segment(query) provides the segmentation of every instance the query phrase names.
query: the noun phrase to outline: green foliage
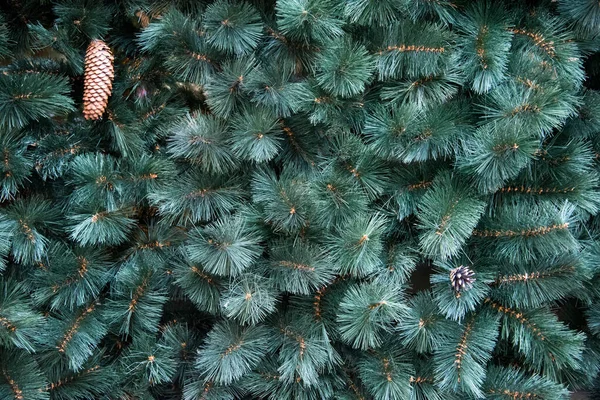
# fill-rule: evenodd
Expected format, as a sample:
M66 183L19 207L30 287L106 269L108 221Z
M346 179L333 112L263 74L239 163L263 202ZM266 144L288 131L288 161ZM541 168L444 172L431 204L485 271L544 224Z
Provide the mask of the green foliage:
M274 230L289 233L295 233L307 225L311 205L307 200L308 186L305 182L297 181L293 181L289 179L278 179L273 171L269 169L262 169L255 172L252 182L252 192L254 202L264 207L265 221L273 226Z
M269 342L269 330L261 326L241 327L232 322L223 322L215 325L208 335L206 344L202 348L196 363L196 367L202 375L206 381L212 381L223 384L228 384L239 379L253 368L257 366L260 360L273 344Z
M445 24L449 24L454 22L455 16L456 3L450 1L444 0L433 2L426 0L409 0L405 3L408 8L408 12L412 19L417 20L429 17L434 17Z
M599 7L595 1L305 0L129 0L121 2L81 0L22 0L0 7L0 398L19 400L157 399L172 400L368 400L566 399L571 392L594 390L599 370L600 174ZM115 76L104 117L91 122L82 116L86 48L92 39L104 39L114 55Z
M294 243L290 241L280 241L270 245L270 260L268 268L266 272L272 279L275 286L282 290L290 293L307 295L325 286L333 280L335 276L330 265L332 261L327 255L323 248L307 244L300 242Z
M515 204L505 204L498 207L494 216L486 216L480 221L479 226L475 231L475 240L484 248L489 248L491 257L507 261L513 264L527 262L560 254L576 252L578 245L569 228L572 222L573 205L565 204L560 207L547 202L538 204L525 199Z
M256 103L269 109L276 115L283 117L289 117L291 114L299 111L302 105L308 98L307 94L308 86L301 82L294 82L293 74L289 71L283 70L274 66L265 66L264 68L255 70L247 79L247 89L252 97L252 102Z
M418 28L414 22L403 21L387 26L378 49L377 71L380 77L397 79L401 78L416 79L420 77L437 74L441 72L449 54L450 54L448 35L444 28L435 24L419 24Z
M419 108L424 109L429 107L435 108L453 98L458 92L459 85L463 84L464 80L459 70L450 66L455 63L451 60L445 68L437 73L433 74L422 74L413 78L405 78L401 80L390 83L383 88L380 95L381 99L396 104L404 104L413 103Z
M465 241L471 234L485 208L485 204L474 196L468 187L462 186L459 180L444 172L433 180L432 187L423 197L420 202L419 211L420 220L419 227L421 231L420 242L423 253L434 258L445 259L457 255Z
M57 17L55 21L62 31L66 33L71 41L84 44L88 38L101 38L105 36L110 29L110 13L114 10L105 8L102 3L87 0L68 0L59 2L52 8Z
M336 17L336 2L329 0L322 1L314 0L293 0L284 2L277 2L276 8L277 14L277 22L282 34L292 39L307 42L315 41L320 42L335 37L341 36L343 33L342 27L343 21Z
M175 224L195 223L210 220L216 217L226 215L237 207L245 196L243 189L238 179L232 175L219 175L207 174L197 170L182 173L179 178L170 182L149 194L150 201L157 206L162 215L168 220Z
M5 209L6 214L6 219L4 223L4 242L7 243L7 239L10 238L11 246L10 255L18 262L30 265L41 260L47 248L49 241L47 236L50 228L54 225L57 214L50 201L38 197L38 198L19 199Z
M384 216L380 214L376 214L372 216L364 215L360 215L347 226L343 227L328 238L328 251L333 258L340 273L347 274L358 277L363 277L368 275L375 271L380 262L380 256L383 249L382 236L386 220Z
M4 58L10 56L11 52L10 48L11 42L9 34L9 29L6 23L4 16L0 15L0 57Z
M23 140L23 135L14 131L2 135L0 138L1 141L0 146L3 149L5 156L4 162L0 170L2 178L0 182L0 200L4 201L12 198L25 183L29 178L33 164L33 156L26 151L27 140Z
M71 195L73 206L84 205L96 202L103 205L109 211L117 210L119 202L124 190L123 182L120 178L118 171L118 166L113 157L96 154L84 154L76 157L72 163L72 178L70 183L76 188Z
M73 309L83 305L98 297L101 291L110 278L109 267L106 255L95 249L70 249L59 243L53 243L48 250L47 258L36 271L32 280L35 286L32 297L37 304L47 304L53 310Z
M275 307L277 300L276 293L267 279L259 275L248 273L239 276L230 283L227 291L223 295L221 301L221 307L226 317L242 324L256 324L264 320L267 315L275 311Z
M344 10L344 16L349 19L351 23L357 23L363 25L376 25L385 26L389 23L396 21L399 17L401 9L402 2L398 0L384 0L375 2L367 0L350 0L346 2Z
M278 357L280 381L288 388L295 383L302 383L300 387L292 389L301 393L308 389L307 396L314 396L319 393L323 371L332 371L335 366L341 363L340 357L330 342L330 336L321 324L315 324L311 317L295 313L287 315L277 322L276 328L278 328L280 334L276 343L279 348Z
M368 391L374 398L381 399L407 399L410 395L411 389L409 384L411 376L413 376L413 367L407 355L399 347L395 347L388 350L379 350L373 354L366 355L358 364L358 372Z
M5 269L6 265L5 257L7 256L11 249L12 240L11 240L14 233L14 222L10 221L5 215L0 214L0 226L1 230L0 239L0 272Z
M76 372L71 371L66 364L55 366L44 371L48 378L49 384L43 388L43 392L49 392L51 399L68 400L72 400L84 398L92 398L95 396L100 396L114 389L114 384L118 376L114 367L109 365L105 365L102 361L102 354L94 354L86 364L82 371Z
M20 397L35 400L47 400L50 398L48 393L43 390L46 386L46 379L39 369L34 358L30 355L23 351L17 350L8 351L4 350L0 350L0 354L3 364L3 378L0 382L0 396L7 399Z
M497 276L492 286L491 297L511 306L521 308L535 308L545 304L550 304L562 298L579 295L578 291L584 281L590 278L591 272L585 262L579 257L571 255L560 255L555 258L526 264L505 264L496 266Z
M537 397L552 400L565 400L569 398L568 392L564 387L537 375L528 375L518 369L502 367L494 367L489 370L484 391L489 394L488 398L496 400L504 399L525 394L531 397Z
M240 115L232 123L232 149L235 155L243 160L253 161L259 163L268 161L275 157L281 149L282 135L278 122L274 114L267 110L262 108L258 108L246 112Z
M509 180L517 177L519 173L531 163L539 146L539 140L537 136L521 129L517 124L508 123L488 123L479 128L470 136L464 140L464 150L457 155L457 167L467 175L473 176L477 183L477 188L484 193L493 192L499 189Z
M343 174L330 168L326 168L320 176L311 182L311 194L312 198L315 203L315 213L319 213L315 222L326 229L330 229L339 226L347 226L354 218L367 211L368 203L368 199L365 195L360 186L353 176L348 174Z
M525 128L544 136L551 132L553 128L563 125L566 118L574 115L578 99L567 92L557 96L560 90L554 87L550 87L537 91L510 80L491 93L488 99L488 103L481 106L488 119L493 122L512 124Z
M114 245L124 242L135 223L124 210L109 211L104 206L92 206L77 213L68 216L71 224L69 228L71 238L75 240L82 246L103 244Z
M228 117L235 111L240 110L245 101L249 100L246 90L246 82L256 65L256 61L248 57L242 57L224 62L218 73L214 74L212 80L205 85L206 103L214 114L219 117Z
M194 304L200 310L215 313L218 311L220 299L219 282L217 278L208 274L198 266L185 262L175 263L173 273L176 284L182 289L185 294Z
M234 276L238 275L250 266L261 255L260 237L258 232L245 224L238 215L218 220L202 228L196 228L191 232L189 243L186 247L188 255L193 262L201 262L207 272L221 276Z
M354 44L348 40L341 39L333 44L328 46L326 51L322 52L316 59L317 66L316 79L321 88L335 96L344 98L356 95L364 91L365 84L370 78L371 74L374 69L374 58L370 55L365 47L361 45Z
M523 356L529 366L539 373L543 371L545 375L555 379L558 375L559 370L566 367L574 369L579 369L581 365L584 335L571 331L546 308L527 310L513 309L492 301L488 304L502 316L501 337L509 340Z
M470 129L464 116L465 104L456 102L449 102L444 105L423 111L413 104L402 105L391 109L392 119L389 114L391 112L383 107L376 108L372 115L367 116L365 124L365 133L374 152L384 158L402 161L407 163L446 158L456 152L456 140L462 137Z
M392 322L402 317L406 312L406 308L400 301L400 294L393 288L384 287L374 284L367 284L359 286L353 286L349 288L340 303L337 323L343 340L355 348L365 349L379 347L382 343L383 332L391 330Z
M438 348L448 334L451 324L441 316L430 292L421 292L410 300L407 315L398 329L402 337L402 341L403 345L417 353L431 353Z
M513 32L515 33L515 39L513 43L513 48L515 52L523 51L527 54L546 62L556 69L559 79L570 80L569 85L577 87L584 80L583 69L579 67L582 61L579 47L573 42L573 33L569 30L567 22L554 16L550 16L544 12L531 19L525 17Z
M49 347L49 351L41 356L50 359L49 364L58 359L63 358L67 361L69 368L75 372L79 372L88 358L93 354L94 349L107 332L107 326L99 317L100 314L98 308L99 304L92 302L71 312L60 312L54 317L48 318L47 328L44 333L43 345Z
M68 95L70 91L66 77L40 73L42 74L3 74L0 78L0 127L9 130L26 126L30 122L62 115L74 110L73 101Z
M460 39L465 72L468 80L473 82L473 90L477 93L487 93L501 82L507 69L512 32L508 29L510 25L510 20L502 6L489 1L477 1L466 11L464 19L457 27L462 33Z
M147 267L137 268L131 264L125 264L115 277L114 293L112 297L106 304L102 311L103 319L109 323L116 333L124 336L135 333L152 332L158 331L158 323L161 317L161 309L167 298L164 288L164 277Z
M448 337L443 345L440 345L434 356L436 375L440 377L438 384L443 389L449 389L455 392L463 392L466 396L479 397L483 396L482 386L485 380L486 374L485 366L491 358L498 334L498 317L486 311L483 311L467 316L462 324L453 326L448 332Z
M224 121L213 117L208 117L201 115L194 116L188 115L181 122L172 128L173 135L170 136L168 151L175 157L180 157L188 159L200 166L202 170L211 173L221 173L229 171L235 166L233 156L229 148L225 145L229 138L230 133L227 126Z
M4 348L9 348L13 345L33 353L36 345L38 331L44 322L42 315L36 312L31 301L26 294L26 290L23 284L8 280L0 280L0 345Z
M176 371L176 365L172 350L164 344L156 341L154 337L150 336L144 336L137 339L134 345L128 348L121 360L123 364L123 368L128 372L128 379L138 378L142 379L152 385L164 383L171 381Z
M215 70L214 60L217 56L216 51L210 47L206 41L206 37L197 34L201 29L201 19L191 19L177 9L172 9L160 19L155 21L139 33L138 40L142 51L161 55L163 66L177 78L181 80L198 84L206 84L208 75Z
M576 23L577 27L585 32L594 35L599 29L600 7L596 2L585 0L567 1L563 0L559 2L559 11L568 18Z
M208 42L218 50L226 52L232 52L236 54L246 54L256 47L261 36L262 26L259 14L251 5L240 1L240 3L228 0L219 0L208 6L204 15L204 27Z

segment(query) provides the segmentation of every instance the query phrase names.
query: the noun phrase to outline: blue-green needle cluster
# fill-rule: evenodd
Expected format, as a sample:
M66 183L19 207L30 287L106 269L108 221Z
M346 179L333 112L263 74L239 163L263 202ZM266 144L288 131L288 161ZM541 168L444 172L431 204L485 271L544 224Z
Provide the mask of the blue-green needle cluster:
M535 400L567 400L575 390L600 394L600 4L594 0L21 0L0 2L0 399L5 400ZM91 40L104 40L114 55L115 76L108 107L99 121L83 119L84 53Z

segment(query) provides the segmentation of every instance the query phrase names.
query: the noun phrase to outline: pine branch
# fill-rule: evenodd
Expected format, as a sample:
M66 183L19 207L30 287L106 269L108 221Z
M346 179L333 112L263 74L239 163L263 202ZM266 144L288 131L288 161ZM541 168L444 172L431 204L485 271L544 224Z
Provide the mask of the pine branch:
M224 217L240 206L246 195L242 183L235 175L216 175L203 173L196 170L181 174L178 179L170 182L154 191L150 192L148 196L152 204L158 207L159 212L165 220L175 225L186 225L190 223L213 220L217 217Z
M410 379L414 372L409 356L396 346L389 349L384 349L365 355L358 364L358 372L362 382L373 397L379 399L396 399L409 398L411 394Z
M348 343L354 348L359 348L364 350L381 346L383 342L383 332L390 331L393 323L404 317L407 311L406 306L399 301L400 297L398 292L393 288L383 287L373 284L366 284L359 286L353 286L349 288L340 303L337 320L338 324L338 329L344 342Z
M257 365L264 354L269 351L269 330L262 326L253 326L242 328L231 322L222 322L216 324L208 335L207 340L203 346L196 362L196 367L203 375L205 383L211 381L227 385L239 379Z
M244 273L230 282L228 288L223 294L221 298L221 309L226 317L243 325L249 324L254 325L264 320L267 316L275 311L276 303L278 302L277 293L273 288L273 284L269 279L257 274L249 273Z
M168 152L175 157L185 159L198 166L204 171L209 173L222 174L231 171L236 165L234 158L228 145L227 144L230 140L230 134L228 125L222 120L216 118L199 115L195 116L187 115L180 123L174 124L171 130L172 133L169 138L168 147Z
M30 298L26 295L26 291L24 285L15 281L6 279L0 280L0 346L9 349L14 346L29 352L34 352L38 344L37 335L39 331L45 322L42 316L34 309Z
M42 267L37 269L33 278L34 288L32 296L37 304L48 304L52 310L72 310L98 297L101 291L110 278L109 271L109 264L106 255L97 250L71 249L59 243L53 243L48 250L47 258Z
M295 390L306 387L310 391L315 390L319 391L318 387L323 383L321 377L325 371L330 371L337 365L341 363L340 357L331 344L329 335L322 325L314 323L312 319L300 314L290 313L277 322L277 328L280 334L278 344L279 348L278 361L280 366L278 370L280 375L279 380L288 387L295 384L299 386Z
M158 329L158 323L162 315L162 308L167 299L165 294L163 278L158 273L146 267L138 268L129 263L115 277L114 295L106 304L103 314L103 319L116 328L120 335L136 335L145 332L155 333Z
M449 322L440 316L439 310L430 292L421 292L409 300L408 306L407 315L397 329L400 333L403 345L419 354L427 353L431 353L435 350L444 342L449 331Z
M293 0L276 4L277 20L277 24L283 35L292 39L302 41L303 43L320 42L336 37L341 36L343 32L342 28L343 22L339 16L339 8L334 1L327 0L323 1L311 0Z
M32 356L23 351L15 350L12 351L0 350L0 397L4 399L19 400L47 400L50 398L47 392L42 390L46 387L47 381L39 369L38 365Z
M202 228L197 228L191 231L189 244L185 247L191 261L202 263L207 272L221 276L234 276L238 275L253 264L263 251L260 245L261 238L252 227L246 225L239 215L218 220Z
M459 38L464 66L468 78L472 83L473 90L477 93L486 93L498 85L502 80L507 70L512 33L508 28L511 22L504 8L489 1L484 1L472 4L467 10L464 17L457 26L461 34Z
M496 400L522 398L540 398L556 400L565 400L569 398L569 394L566 388L546 378L535 375L530 376L517 369L502 367L493 367L488 370L488 375L484 389L488 398Z
M455 325L453 329L448 332L448 339L441 343L434 354L435 368L439 386L443 389L455 392L463 392L467 395L479 397L483 396L482 386L485 382L486 374L485 366L490 359L497 340L499 320L498 316L484 311L479 312L469 315L461 325Z
M220 295L220 288L221 284L219 279L205 272L202 268L197 265L182 262L175 265L173 272L176 284L181 287L186 296L190 299L199 310L205 311L215 314L219 311Z
M242 159L260 163L268 161L275 157L281 148L281 143L283 139L279 125L274 113L265 108L260 107L255 109L249 110L238 116L232 123L232 133L231 146L232 150L236 156Z
M29 123L40 119L63 115L74 110L72 98L66 95L70 92L67 79L61 76L54 76L49 74L25 75L1 74L0 79L0 126L5 129L11 130L15 128L22 128Z
M542 308L530 310L522 310L506 307L487 298L486 303L502 317L502 323L501 338L510 339L512 343L525 358L526 362L537 372L543 374L553 380L557 378L560 370L564 368L580 369L584 335L570 330L562 323L548 309Z
M3 161L0 167L0 201L4 201L12 199L21 187L28 181L32 171L33 163L32 154L27 151L28 140L24 140L23 134L17 131L13 131L2 135L0 138L0 150L2 153Z
M347 226L341 226L331 235L326 238L328 251L336 262L336 266L341 274L349 274L356 277L362 277L367 276L376 270L377 266L381 263L381 255L383 248L382 237L386 220L381 214L376 214L370 217L363 215L355 219Z
M278 179L272 171L267 169L261 169L255 173L252 182L252 187L253 201L258 204L262 205L264 208L266 222L273 225L274 230L289 233L296 233L308 225L310 214L312 207L307 197L309 189L307 184L291 177L283 173Z
M84 363L91 357L99 343L107 332L107 325L102 321L99 310L99 303L95 300L89 304L77 309L73 312L62 312L58 314L56 318L49 318L44 340L44 345L49 347L51 351L41 356L50 364L54 363L64 357L66 360L70 369L76 372L80 371L83 367Z
M270 245L269 253L270 257L269 268L266 272L278 289L296 294L302 294L307 295L333 281L334 275L331 269L330 260L323 248L300 242L294 243L290 241L279 241Z
M422 250L426 255L443 260L453 256L457 255L465 241L472 233L485 207L484 203L476 198L469 188L459 182L458 178L443 172L434 179L432 186L422 198L418 211L420 234L419 240Z
M590 272L580 257L568 255L558 256L558 257L528 264L507 264L498 269L498 274L492 284L491 297L512 307L523 308L535 308L572 295L577 296L583 281L590 278Z
M213 4L209 5L206 10L204 16L204 27L208 42L213 46L220 51L241 55L251 52L257 45L262 33L262 22L256 9L248 3L236 3L229 0L218 0Z
M577 249L577 243L571 233L573 206L565 203L560 208L548 203L536 203L524 200L514 205L506 205L498 207L493 217L486 217L482 219L477 229L473 230L473 237L488 251L491 256L506 260L513 264L532 261L561 254L575 253Z

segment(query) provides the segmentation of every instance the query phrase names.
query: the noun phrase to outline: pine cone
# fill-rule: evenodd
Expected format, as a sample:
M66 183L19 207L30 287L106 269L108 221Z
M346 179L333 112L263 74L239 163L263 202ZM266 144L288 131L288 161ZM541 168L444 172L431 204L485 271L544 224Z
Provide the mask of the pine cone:
M100 118L105 110L112 91L112 83L114 76L114 68L113 64L114 58L110 49L106 43L100 40L93 40L89 45L86 52L85 61L84 89L83 100L83 110L84 118L90 120L95 120Z
M467 267L463 266L460 266L450 271L450 279L452 287L456 292L460 292L462 290L467 290L472 287L472 285L475 280L473 271Z

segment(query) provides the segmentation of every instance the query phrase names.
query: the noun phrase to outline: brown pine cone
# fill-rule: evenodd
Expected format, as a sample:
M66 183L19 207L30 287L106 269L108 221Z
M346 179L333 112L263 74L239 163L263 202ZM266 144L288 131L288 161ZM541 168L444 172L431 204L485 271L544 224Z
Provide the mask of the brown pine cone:
M89 45L86 52L85 61L83 104L83 114L85 119L92 120L96 120L100 118L105 110L112 91L112 83L114 76L114 68L113 64L114 58L110 49L106 43L100 40L93 40Z

